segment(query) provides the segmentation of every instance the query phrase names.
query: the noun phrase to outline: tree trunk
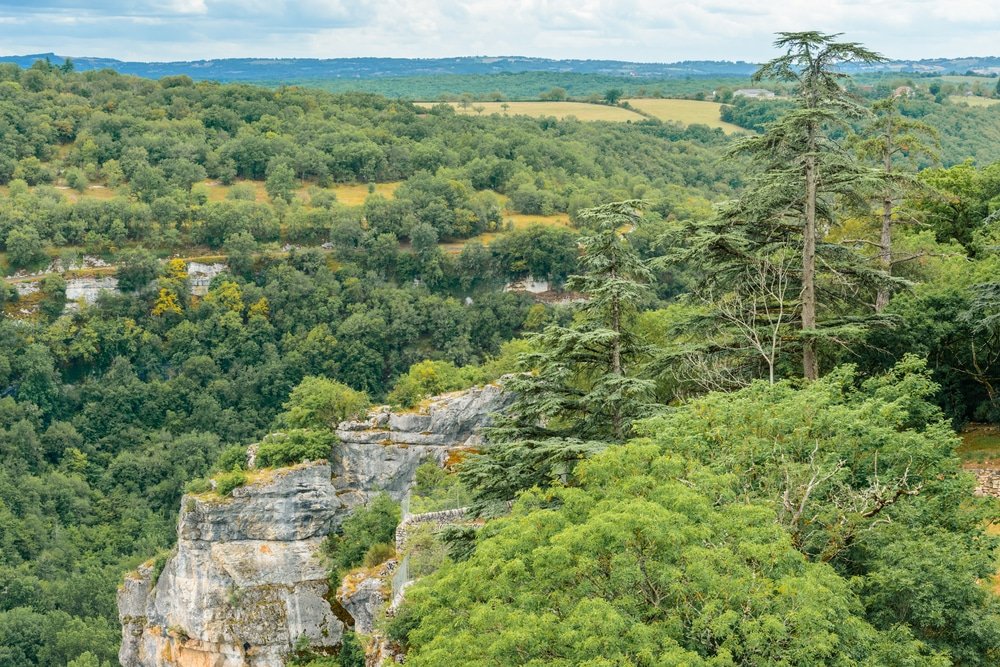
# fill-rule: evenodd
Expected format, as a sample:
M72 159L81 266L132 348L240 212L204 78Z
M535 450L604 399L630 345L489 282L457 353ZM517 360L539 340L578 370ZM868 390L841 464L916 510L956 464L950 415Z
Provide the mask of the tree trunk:
M891 236L892 214L892 198L889 190L888 179L892 169L892 129L890 124L887 134L883 168L887 178L886 191L882 202L883 203L881 233L879 247L879 265L887 275L891 275L891 263L892 255ZM881 285L877 291L875 306L875 311L880 312L888 305L890 294L888 285Z
M611 346L611 371L613 375L620 377L623 373L621 355L621 323L620 302L617 296L613 296L611 303L611 327L615 334ZM620 440L622 436L622 416L620 403L616 403L613 407L613 427L615 438ZM612 269L611 278L615 280L616 272Z
M817 186L815 147L815 128L810 128L809 153L806 158L805 171L806 188L805 217L802 260L802 329L805 334L803 342L803 374L806 379L813 380L818 379L818 364L816 340L813 334L816 328L815 266L816 258L816 239L817 233L816 222Z

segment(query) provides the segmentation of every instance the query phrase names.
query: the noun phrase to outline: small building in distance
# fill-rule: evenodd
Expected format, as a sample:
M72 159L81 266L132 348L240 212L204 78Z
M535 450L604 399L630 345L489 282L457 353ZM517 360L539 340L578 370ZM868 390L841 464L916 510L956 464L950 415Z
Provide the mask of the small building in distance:
M893 98L912 98L915 94L915 90L910 86L904 85L896 88L893 92Z
M759 99L769 99L777 97L774 92L770 90L759 88L745 88L743 89L738 89L733 92L733 97L743 97Z

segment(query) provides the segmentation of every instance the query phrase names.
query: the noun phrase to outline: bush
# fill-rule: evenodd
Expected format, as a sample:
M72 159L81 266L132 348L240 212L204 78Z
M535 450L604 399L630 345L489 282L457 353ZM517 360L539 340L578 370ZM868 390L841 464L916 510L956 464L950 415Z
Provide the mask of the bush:
M400 507L385 493L377 496L366 505L355 509L344 521L339 535L332 535L327 539L326 550L330 557L336 575L363 563L368 552L376 545L394 542L396 528L401 518Z
M196 494L205 493L212 490L212 486L210 480L206 478L196 478L187 482L184 487L184 492L190 494Z
M405 408L411 408L427 397L447 392L467 388L480 381L481 373L477 367L470 366L459 368L450 362L428 360L412 365L407 373L399 378L387 397L390 403Z
M218 457L213 468L219 471L224 471L245 470L247 461L247 447L240 445L232 445L224 450Z
M357 391L342 383L326 378L314 376L306 376L292 391L288 400L284 405L286 412L279 417L279 423L290 428L332 428L342 421L363 416L370 405L369 397L365 392Z
M222 473L214 477L216 484L216 492L220 495L225 497L230 496L233 490L246 484L247 477L244 471L233 471L226 473Z
M294 429L287 432L271 434L264 439L258 447L256 463L257 467L276 467L293 465L301 462L328 458L332 448L336 441L336 436L331 432L306 429Z
M393 543L379 543L371 546L365 554L363 561L365 567L370 568L381 564L395 556L395 548Z

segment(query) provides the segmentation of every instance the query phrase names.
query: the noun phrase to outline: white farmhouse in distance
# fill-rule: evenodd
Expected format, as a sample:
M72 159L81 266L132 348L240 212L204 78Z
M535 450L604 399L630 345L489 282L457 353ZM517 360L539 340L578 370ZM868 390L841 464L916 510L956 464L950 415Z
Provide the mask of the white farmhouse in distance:
M759 88L745 88L743 89L738 89L733 92L733 97L742 97L762 99L769 99L777 97L774 92L770 90Z

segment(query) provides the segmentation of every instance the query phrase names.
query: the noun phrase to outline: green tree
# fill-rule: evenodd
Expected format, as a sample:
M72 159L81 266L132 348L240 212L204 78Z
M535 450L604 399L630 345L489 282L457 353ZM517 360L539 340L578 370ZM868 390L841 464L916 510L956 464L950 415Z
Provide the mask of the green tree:
M293 389L284 405L285 411L279 418L280 423L292 428L306 428L329 429L334 428L342 421L363 417L370 404L367 394L353 389L341 383L331 379L313 376L307 376Z
M293 168L283 161L276 160L272 160L268 165L265 183L265 189L272 200L283 200L287 202L291 202L297 185Z
M793 233L801 252L801 291L799 311L802 334L803 376L815 380L819 374L818 342L820 333L819 328L817 292L817 244L821 238L820 220L833 222L833 197L858 197L864 172L827 130L831 126L845 128L847 120L864 117L867 112L841 85L846 76L838 67L845 63L869 63L884 60L881 56L857 43L835 41L838 36L812 32L780 33L775 45L786 53L766 63L754 75L752 80L778 79L794 86L796 107L767 129L763 135L741 139L735 150L750 157L759 171L756 179L728 214L734 218L742 218L742 223L771 228L772 233L787 237Z
M116 260L117 268L116 273L119 289L126 292L132 292L141 290L161 275L161 268L160 263L154 255L144 248L138 247L123 252Z
M389 635L409 648L405 662L416 667L445 664L538 665L699 665L840 665L845 656L869 664L936 664L905 631L875 629L865 618L853 588L826 564L810 562L796 551L770 508L729 494L730 483L654 446L637 444L608 449L580 466L581 487L528 492L515 505L512 516L489 523L469 560L447 566L407 589L404 605L389 624Z
M610 105L617 105L620 100L621 100L624 93L621 88L611 88L605 91L603 98L605 102Z
M13 229L7 234L6 245L8 260L12 267L19 268L24 268L43 261L46 257L42 240L36 228L32 226L21 226Z
M862 130L859 151L862 156L874 162L879 170L876 198L881 206L881 224L878 245L878 257L879 267L887 276L891 276L894 259L892 240L892 232L896 222L894 208L900 199L917 186L918 182L911 172L902 170L900 162L904 159L908 160L911 170L915 170L915 162L922 157L937 158L933 147L937 140L937 132L926 123L903 116L899 111L897 97L890 97L873 104L873 120ZM887 281L878 286L875 302L875 312L881 312L888 304L890 296L890 285Z
M654 383L641 375L641 363L649 351L631 332L638 306L649 296L652 273L630 245L625 234L639 224L638 201L623 201L580 212L587 234L580 239L582 274L569 277L568 286L588 296L580 306L572 326L551 325L529 337L533 350L521 359L526 373L512 377L507 386L516 396L514 404L489 432L491 444L482 456L472 457L461 471L466 484L475 490L479 507L513 498L519 490L556 479L567 480L576 461L611 442L621 442L632 433L632 422L650 409Z
M340 534L328 537L325 544L325 551L329 555L337 580L346 570L361 564L365 555L373 545L394 542L395 531L401 517L400 508L387 494L383 493L374 497L365 505L356 507L340 526Z
M40 311L50 320L54 320L61 315L65 307L67 299L66 294L66 289L67 285L65 280L60 274L49 274L42 279L40 290L42 297L39 306Z

